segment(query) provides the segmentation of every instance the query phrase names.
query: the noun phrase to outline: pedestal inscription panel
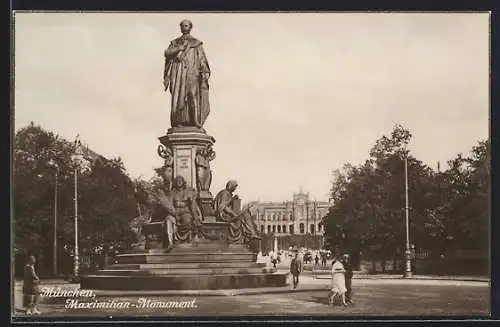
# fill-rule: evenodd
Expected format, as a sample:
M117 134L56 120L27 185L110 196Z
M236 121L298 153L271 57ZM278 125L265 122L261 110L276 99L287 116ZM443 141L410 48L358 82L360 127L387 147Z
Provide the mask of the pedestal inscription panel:
M194 163L193 155L193 151L192 147L174 147L174 170L175 168L174 177L179 175L183 177L186 181L188 187L195 188Z

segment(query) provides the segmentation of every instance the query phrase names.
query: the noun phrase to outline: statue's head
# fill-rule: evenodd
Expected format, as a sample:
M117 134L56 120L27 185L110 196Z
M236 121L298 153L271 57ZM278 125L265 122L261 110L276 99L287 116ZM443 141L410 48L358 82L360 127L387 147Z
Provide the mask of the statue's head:
M238 184L237 181L233 180L231 180L227 182L226 186L226 190L231 191L229 192L234 192L237 188Z
M193 26L192 22L188 20L182 20L180 24L180 28L183 35L188 34L189 34Z
M209 144L199 150L199 153L205 156L209 156L212 151L213 151L212 147L213 146Z
M182 189L186 187L186 182L183 176L178 175L178 176L175 177L174 180L173 184L174 188L178 189Z

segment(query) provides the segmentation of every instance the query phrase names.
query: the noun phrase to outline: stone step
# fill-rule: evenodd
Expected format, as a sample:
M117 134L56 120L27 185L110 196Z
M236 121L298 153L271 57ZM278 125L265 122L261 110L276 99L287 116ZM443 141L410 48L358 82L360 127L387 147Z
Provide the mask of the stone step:
M257 273L259 274L223 275L219 274L201 275L173 275L151 276L131 276L109 275L85 275L81 277L81 289L107 290L140 290L144 291L153 290L194 290L205 289L209 290L220 289L234 289L264 287L275 287L286 286L286 280L288 273Z
M244 253L251 254L252 252L245 248L240 247L232 248L220 247L206 248L198 247L192 248L184 247L182 248L176 248L171 250L170 254L177 254L198 253L208 253L206 252L215 253Z
M171 253L200 252L212 252L216 250L224 252L238 252L251 253L245 245L239 244L230 244L223 242L201 241L197 243L184 243L176 245L173 249L169 250L163 249L162 248L158 249L141 250L139 249L135 250L131 250L126 254L150 253L148 254L159 253Z
M137 264L152 263L179 263L183 262L200 263L210 262L215 263L238 262L245 262L252 263L256 261L256 254L248 253L212 253L205 252L201 253L174 254L172 253L164 254L124 254L117 257L118 264L133 263Z
M115 264L103 267L106 269L114 270L115 269L121 270L152 269L183 269L224 268L264 268L267 266L266 263L259 263L237 262L228 262L216 263L212 262L198 263L192 263L187 262L183 263L163 263L129 264Z
M213 268L180 269L105 269L97 271L97 275L110 275L131 276L135 276L142 275L140 276L157 275L202 275L219 274L221 275L232 274L236 275L243 274L273 273L276 270L272 268L250 267L231 268L227 267L215 267Z

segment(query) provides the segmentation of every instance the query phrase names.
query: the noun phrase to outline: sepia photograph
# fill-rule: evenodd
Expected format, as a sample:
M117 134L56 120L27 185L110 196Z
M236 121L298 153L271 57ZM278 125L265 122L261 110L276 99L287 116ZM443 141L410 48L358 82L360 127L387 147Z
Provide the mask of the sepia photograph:
M13 14L13 68L11 224L11 317L34 321L44 318L211 317L292 317L296 319L358 317L489 317L491 313L490 210L491 157L490 130L490 12L245 12L168 13L126 12L17 12Z

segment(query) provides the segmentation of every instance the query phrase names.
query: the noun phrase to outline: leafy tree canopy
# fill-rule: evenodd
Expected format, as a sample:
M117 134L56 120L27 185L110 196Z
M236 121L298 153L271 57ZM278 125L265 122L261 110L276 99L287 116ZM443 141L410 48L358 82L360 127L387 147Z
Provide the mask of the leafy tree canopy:
M488 141L479 141L468 156L459 155L448 162L449 168L444 171L432 169L417 159L406 148L412 136L410 132L401 125L396 125L390 135L385 135L378 139L369 153L369 158L361 165L346 164L340 169L334 170L331 191L331 197L334 203L324 221L326 234L327 246L334 249L342 248L351 249L358 247L366 249L376 249L384 255L389 256L401 252L405 242L405 157L407 157L408 173L410 232L411 242L424 248L442 251L448 247L461 248L474 248L488 251L488 205L490 170L490 145Z

